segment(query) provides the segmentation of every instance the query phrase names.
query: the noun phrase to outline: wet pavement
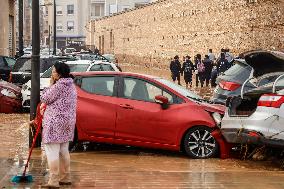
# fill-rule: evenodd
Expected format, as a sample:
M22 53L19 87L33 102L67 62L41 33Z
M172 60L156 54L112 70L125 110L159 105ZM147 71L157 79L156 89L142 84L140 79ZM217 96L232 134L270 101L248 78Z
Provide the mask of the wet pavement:
M143 188L154 188L158 189L171 188L190 189L188 188L201 189L221 189L225 188L234 189L284 189L284 171L271 161L243 161L236 159L212 159L202 160L190 159L181 153L157 150L140 149L140 148L93 144L83 144L78 151L71 153L71 170L73 185L65 188L87 188L110 189L121 189L130 188L134 189ZM10 182L11 177L23 170L28 153L28 127L23 124L29 120L28 114L9 114L11 115L0 114L0 136L1 140L0 151L0 188L39 188L39 185L47 181L48 173L44 152L39 148L35 149L30 163L29 172L34 177L34 182L27 184L14 184ZM213 90L205 89L193 89L203 96L210 95ZM143 73L152 74L145 69Z

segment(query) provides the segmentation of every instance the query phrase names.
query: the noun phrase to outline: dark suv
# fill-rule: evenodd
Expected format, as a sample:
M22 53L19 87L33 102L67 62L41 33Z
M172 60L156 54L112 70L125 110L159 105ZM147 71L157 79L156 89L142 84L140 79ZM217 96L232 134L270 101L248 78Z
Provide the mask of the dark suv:
M25 83L31 79L31 58L29 57L20 57L22 58L18 58L14 66L10 75L9 81L19 86L21 86ZM75 58L71 57L65 57L49 56L47 57L41 57L40 60L40 75L42 75L48 68L52 66L58 61L69 61L76 60Z
M16 61L14 58L4 56L0 56L0 79L7 81L8 81L10 73Z

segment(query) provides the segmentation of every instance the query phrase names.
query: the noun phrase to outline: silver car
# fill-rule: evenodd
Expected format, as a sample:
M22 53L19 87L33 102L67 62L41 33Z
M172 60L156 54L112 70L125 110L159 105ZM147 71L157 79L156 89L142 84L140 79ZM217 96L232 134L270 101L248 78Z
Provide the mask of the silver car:
M227 106L224 117L221 123L221 131L227 142L232 143L250 143L258 145L265 145L279 147L284 147L284 75L281 75L273 82L263 86L254 89L244 94L241 93L241 96L237 96L227 100ZM253 67L253 77L249 79L243 84L243 88L248 81L253 80L257 77L274 72L284 71L284 53L268 51L254 51L249 53L245 56L246 62Z

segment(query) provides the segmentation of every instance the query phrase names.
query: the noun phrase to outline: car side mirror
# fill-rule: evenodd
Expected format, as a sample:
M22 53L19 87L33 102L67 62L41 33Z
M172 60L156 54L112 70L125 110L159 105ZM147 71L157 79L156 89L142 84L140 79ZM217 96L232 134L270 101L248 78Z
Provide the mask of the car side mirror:
M167 97L161 95L157 95L156 97L155 95L155 102L159 104L161 104L162 108L163 109L167 109L169 104L169 101Z

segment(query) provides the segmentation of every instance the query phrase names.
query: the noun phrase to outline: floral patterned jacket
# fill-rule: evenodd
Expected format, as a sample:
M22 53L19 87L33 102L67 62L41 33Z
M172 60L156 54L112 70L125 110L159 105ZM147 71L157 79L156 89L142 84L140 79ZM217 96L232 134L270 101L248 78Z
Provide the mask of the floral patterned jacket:
M41 102L46 104L47 106L43 116L43 120L42 141L44 143L64 143L73 140L76 120L76 116L77 94L73 79L69 78L60 78L55 84L49 87L44 89L41 98Z

